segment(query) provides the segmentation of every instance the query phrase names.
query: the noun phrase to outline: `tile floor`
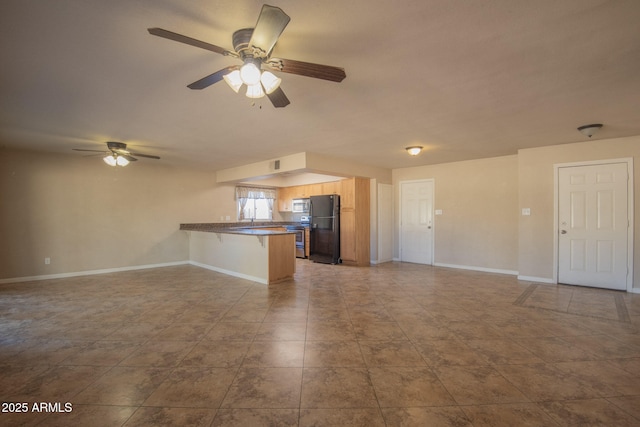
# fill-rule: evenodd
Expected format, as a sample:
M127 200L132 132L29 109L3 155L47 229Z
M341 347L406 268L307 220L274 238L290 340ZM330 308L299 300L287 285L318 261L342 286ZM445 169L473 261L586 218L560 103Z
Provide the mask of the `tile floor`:
M295 281L266 286L186 265L149 270L4 285L0 286L0 393L3 404L0 425L87 426L525 426L640 426L640 295L576 287L533 284L508 276L398 263L363 268L318 265L299 259ZM27 413L16 413L12 403L27 403Z

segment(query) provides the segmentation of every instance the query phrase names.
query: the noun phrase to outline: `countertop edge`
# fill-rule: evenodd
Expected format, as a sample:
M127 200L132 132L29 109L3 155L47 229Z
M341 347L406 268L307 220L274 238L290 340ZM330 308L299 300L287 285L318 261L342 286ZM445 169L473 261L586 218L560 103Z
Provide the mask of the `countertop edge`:
M180 224L180 230L185 231L190 231L214 233L234 234L260 236L291 234L295 234L295 231L287 231L267 230L263 228L276 227L283 227L294 224L292 223L271 223L255 225L252 226L246 223L224 223L220 224L216 223L197 223L193 224Z

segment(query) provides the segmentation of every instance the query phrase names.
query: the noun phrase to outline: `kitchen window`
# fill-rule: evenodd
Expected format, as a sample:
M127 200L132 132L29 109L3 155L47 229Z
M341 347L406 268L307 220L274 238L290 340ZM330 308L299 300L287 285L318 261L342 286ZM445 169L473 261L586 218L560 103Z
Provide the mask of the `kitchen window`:
M241 221L254 219L257 220L272 220L273 216L273 207L276 196L276 190L272 188L238 186L236 189L236 196L238 215L238 220Z

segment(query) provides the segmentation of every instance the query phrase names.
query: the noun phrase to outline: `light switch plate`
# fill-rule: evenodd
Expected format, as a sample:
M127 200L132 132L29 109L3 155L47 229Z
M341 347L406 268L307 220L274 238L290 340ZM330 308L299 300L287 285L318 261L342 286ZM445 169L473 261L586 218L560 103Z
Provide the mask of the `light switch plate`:
M435 215L442 215L443 213L444 212L440 209L436 209L435 211Z
M531 214L531 209L529 208L522 208L522 215L525 216L530 216Z

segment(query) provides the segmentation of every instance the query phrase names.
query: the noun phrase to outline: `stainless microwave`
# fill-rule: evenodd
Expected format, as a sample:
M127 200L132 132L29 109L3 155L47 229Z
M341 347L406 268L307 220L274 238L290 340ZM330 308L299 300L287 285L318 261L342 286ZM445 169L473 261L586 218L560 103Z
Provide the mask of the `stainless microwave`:
M292 212L299 213L307 213L309 212L310 200L307 198L303 199L293 199L292 206Z

